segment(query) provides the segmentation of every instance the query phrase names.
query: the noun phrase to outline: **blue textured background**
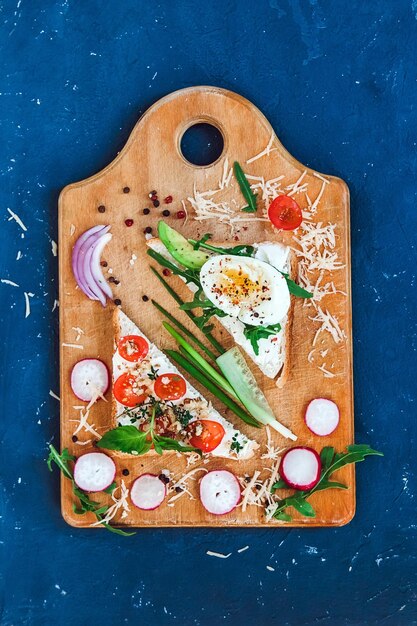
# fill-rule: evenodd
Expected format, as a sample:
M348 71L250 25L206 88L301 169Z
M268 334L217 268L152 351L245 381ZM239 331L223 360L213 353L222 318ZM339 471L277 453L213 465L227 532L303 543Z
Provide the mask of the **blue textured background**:
M417 624L416 523L416 281L417 1L233 0L147 2L143 1L3 0L0 11L1 45L0 277L16 281L18 288L0 282L1 386L1 625L19 625L220 624ZM208 83L236 90L253 101L267 115L285 146L300 160L323 172L339 175L348 182L352 196L352 229L357 439L384 451L385 459L370 459L358 467L358 513L349 526L334 530L169 530L141 531L130 540L103 532L73 531L60 516L58 475L49 476L44 461L47 441L58 443L59 406L48 390L58 391L57 311L51 312L57 293L57 262L51 251L51 239L57 239L57 197L62 186L95 173L115 157L141 113L158 98L180 87ZM28 229L23 240L18 224L8 220L7 206L20 215ZM33 292L31 317L24 319L24 290ZM206 549L234 553L227 561L206 556ZM237 549L247 544L250 549L238 555Z

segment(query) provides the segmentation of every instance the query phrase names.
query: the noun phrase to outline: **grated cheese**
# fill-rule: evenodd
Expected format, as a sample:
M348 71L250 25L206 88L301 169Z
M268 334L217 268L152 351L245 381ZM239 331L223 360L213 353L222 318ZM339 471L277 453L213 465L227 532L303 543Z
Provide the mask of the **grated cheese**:
M75 233L76 229L75 225L73 224L71 224L70 227L70 236L71 236Z
M269 141L267 145L264 150L261 151L261 152L247 160L246 163L249 164L263 157L264 156L269 156L269 154L273 151L275 151L279 148L272 148L272 146L274 139L274 133L272 133Z
M30 302L29 298L33 297L34 295L33 293L29 292L24 292L25 304L25 318L27 318L30 314L31 313L30 306Z
M52 313L58 306L59 308L59 300L55 299L54 302L53 308L52 309Z
M169 484L169 493L175 492L176 487L180 487L183 491L176 493L168 500L168 505L173 503L182 496L187 493L189 495L190 499L194 499L194 497L190 491L189 491L187 483L189 479L195 480L194 477L195 474L200 471L207 473L209 471L205 468L199 467L191 470L182 476L175 482Z
M317 313L314 318L310 317L312 321L320 323L321 325L316 332L313 341L313 346L315 346L318 338L322 332L326 331L330 334L336 344L340 343L346 339L346 335L344 331L340 327L338 320L326 310L325 313L319 305L317 308Z
M324 373L324 377L327 378L332 378L336 376L337 375L332 372L328 371L325 366L326 366L326 363L323 363L322 365L317 368Z
M16 260L20 260L23 256L21 251L19 250L16 257Z
M51 390L49 390L49 395L53 398L59 401L60 401L60 397Z
M118 499L115 494L119 488L117 485L111 495L114 504L110 506L106 514L102 519L90 524L91 527L99 526L105 523L109 523L113 520L120 509L122 509L121 519L125 519L130 511L128 499L129 491L126 486L124 480L122 479L120 487L120 497Z
M68 347L78 349L84 349L84 347L83 346L79 344L74 344L62 342L64 343L60 344L64 347Z
M232 554L232 553L225 554L217 552L211 551L212 550L207 550L206 553L207 555L223 559L225 559L229 558Z
M81 336L82 335L86 333L79 327L72 327L72 330L77 333L76 336L76 340L77 342L80 340Z
M19 285L13 281L12 281L8 279L1 279L1 283L16 287L19 287Z
M266 568L269 572L270 571L274 572L275 570L276 569L271 566L267 565Z
M261 457L261 459L271 459L276 460L278 457L283 451L283 449L280 449L273 446L272 441L271 431L269 426L267 424L266 429L267 438L266 449L267 451Z
M237 550L238 553L241 553L247 550L248 548L249 550L249 545L247 545Z
M58 250L57 243L53 240L51 240L52 252L53 256L57 257L57 248Z
M9 211L10 216L8 219L8 221L15 220L20 227L21 227L23 231L27 231L27 228L23 222L17 214L13 212L10 208L7 208L8 213Z

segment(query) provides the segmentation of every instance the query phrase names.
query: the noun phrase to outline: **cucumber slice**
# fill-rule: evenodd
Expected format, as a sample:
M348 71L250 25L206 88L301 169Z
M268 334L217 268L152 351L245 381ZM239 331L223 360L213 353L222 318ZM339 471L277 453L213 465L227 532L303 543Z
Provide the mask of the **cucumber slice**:
M233 388L241 402L252 416L265 425L268 425L273 428L283 436L294 441L298 439L290 430L277 421L267 400L263 393L258 386L255 378L239 349L235 346L216 359L217 363L225 377Z
M160 239L174 259L183 266L190 269L199 269L202 267L209 257L207 254L199 250L195 250L192 244L190 244L184 236L161 220L158 223L158 232Z

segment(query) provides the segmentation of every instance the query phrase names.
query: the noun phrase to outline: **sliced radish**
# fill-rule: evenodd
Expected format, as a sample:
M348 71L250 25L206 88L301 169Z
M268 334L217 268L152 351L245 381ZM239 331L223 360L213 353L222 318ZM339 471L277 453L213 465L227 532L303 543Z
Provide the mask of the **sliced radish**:
M298 490L305 490L310 489L316 485L320 478L321 466L321 461L319 456L315 450L307 447L294 447L287 451L282 458L279 469L280 477L291 487Z
M166 495L166 485L161 481L157 475L146 473L138 477L134 482L131 488L130 494L133 504L138 508L144 510L153 510L160 506Z
M111 485L114 480L116 472L116 467L114 462L110 457L103 453L95 452L87 453L79 457L76 462L74 468L74 480L78 487L83 490L89 492L98 492L102 491Z
M103 362L98 359L82 359L75 364L71 373L71 387L75 395L81 400L87 402L91 401L97 394L104 395L108 389L110 382L110 378L107 366Z
M239 482L234 474L225 470L215 470L207 473L202 479L200 483L200 495L201 501L205 509L210 513L217 515L223 515L234 510L241 498L241 490Z
M317 398L310 402L307 408L305 416L305 421L308 428L315 434L319 436L326 436L332 433L338 426L340 417L338 407L333 401L322 398Z

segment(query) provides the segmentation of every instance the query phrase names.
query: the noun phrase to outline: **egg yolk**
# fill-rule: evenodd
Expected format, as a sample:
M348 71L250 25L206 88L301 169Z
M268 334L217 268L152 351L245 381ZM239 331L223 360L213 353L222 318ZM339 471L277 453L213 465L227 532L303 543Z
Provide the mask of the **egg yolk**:
M234 304L238 304L243 299L255 294L262 293L262 288L259 280L253 281L247 273L240 269L239 270L232 268L228 269L226 268L222 270L218 287L218 292L226 297Z

